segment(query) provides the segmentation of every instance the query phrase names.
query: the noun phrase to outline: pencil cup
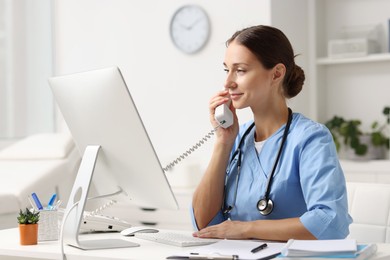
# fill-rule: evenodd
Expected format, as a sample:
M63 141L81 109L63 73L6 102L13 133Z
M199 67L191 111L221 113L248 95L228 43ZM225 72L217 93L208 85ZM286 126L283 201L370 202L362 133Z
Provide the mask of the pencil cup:
M40 213L40 217L38 225L38 241L45 241L58 240L59 234L58 210L41 210Z

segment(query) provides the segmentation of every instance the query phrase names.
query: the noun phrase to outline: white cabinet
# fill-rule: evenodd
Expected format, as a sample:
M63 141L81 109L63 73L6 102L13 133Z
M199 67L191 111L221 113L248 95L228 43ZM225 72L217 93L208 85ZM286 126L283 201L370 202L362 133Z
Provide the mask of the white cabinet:
M390 105L390 68L389 37L390 1L378 0L308 0L309 20L308 24L309 46L308 88L310 88L310 116L320 122L324 122L330 119L335 115L342 116L348 119L358 118L362 121L363 129L367 129L374 120L384 121L382 113L383 108ZM328 40L340 38L340 31L345 27L356 28L367 25L378 25L379 31L377 39L380 45L380 53L354 58L328 58L327 50Z
M149 209L136 207L129 209L129 222L135 225L146 225L159 228L168 229L173 229L192 230L192 225L190 215L190 209L192 197L192 189L174 189L174 193L177 200L179 206L179 210L155 209Z
M357 161L341 160L340 162L344 172L347 181L352 182L363 182L384 183L390 183L390 160L383 160L361 161L362 162Z

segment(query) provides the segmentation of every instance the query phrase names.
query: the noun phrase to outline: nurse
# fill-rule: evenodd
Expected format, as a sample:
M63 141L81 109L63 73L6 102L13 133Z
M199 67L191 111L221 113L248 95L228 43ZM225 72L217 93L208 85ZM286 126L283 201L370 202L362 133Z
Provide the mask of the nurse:
M226 72L225 90L217 92L209 101L210 123L215 127L219 124L214 118L215 108L223 104L229 104L234 117L234 124L227 128L219 127L216 132L216 138L211 159L202 179L193 196L193 224L198 231L193 236L202 237L236 239L259 239L285 241L289 239L336 239L345 238L349 233L349 226L352 220L348 213L347 195L345 180L331 135L326 126L313 121L298 113L294 113L288 108L287 101L300 93L305 79L304 71L294 61L295 56L290 42L281 31L273 27L260 25L247 28L237 32L227 41L227 48L223 64ZM236 109L250 108L254 119L239 126Z

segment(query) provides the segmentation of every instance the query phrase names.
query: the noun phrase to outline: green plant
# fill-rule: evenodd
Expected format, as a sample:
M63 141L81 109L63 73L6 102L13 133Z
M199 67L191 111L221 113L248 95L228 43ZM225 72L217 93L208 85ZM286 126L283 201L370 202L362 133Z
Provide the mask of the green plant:
M356 119L350 120L345 120L343 117L335 116L330 120L325 123L328 128L332 134L337 150L339 151L341 144L340 138L345 145L351 147L355 152L356 155L366 155L368 148L367 144L361 143L360 137L364 135L368 135L371 137L371 141L373 145L378 147L383 146L389 149L389 138L386 134L386 128L390 123L390 107L384 107L383 113L387 119L385 123L380 124L376 121L372 123L370 132L366 133L360 129L361 121Z
M27 207L24 212L20 209L19 215L17 218L19 224L34 224L38 223L39 219L39 211L30 211Z
M379 146L383 145L387 147L388 150L389 148L389 137L386 137L385 133L384 133L386 129L386 125L390 125L390 107L385 107L383 111L383 113L387 118L386 123L385 123L381 125L377 122L374 122L371 127L372 129L371 136L371 140L374 146Z

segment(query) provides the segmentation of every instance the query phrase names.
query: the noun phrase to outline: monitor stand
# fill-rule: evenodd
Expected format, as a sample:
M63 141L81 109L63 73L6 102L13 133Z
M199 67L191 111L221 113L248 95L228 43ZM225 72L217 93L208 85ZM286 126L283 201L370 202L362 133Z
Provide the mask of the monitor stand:
M91 145L86 147L70 196L64 216L63 231L63 239L65 243L71 246L85 250L98 249L123 248L124 247L136 247L140 245L125 240L119 239L89 240L79 240L79 230L81 222L83 218L83 214L87 199L87 196L90 188L96 162L100 148L100 145Z

